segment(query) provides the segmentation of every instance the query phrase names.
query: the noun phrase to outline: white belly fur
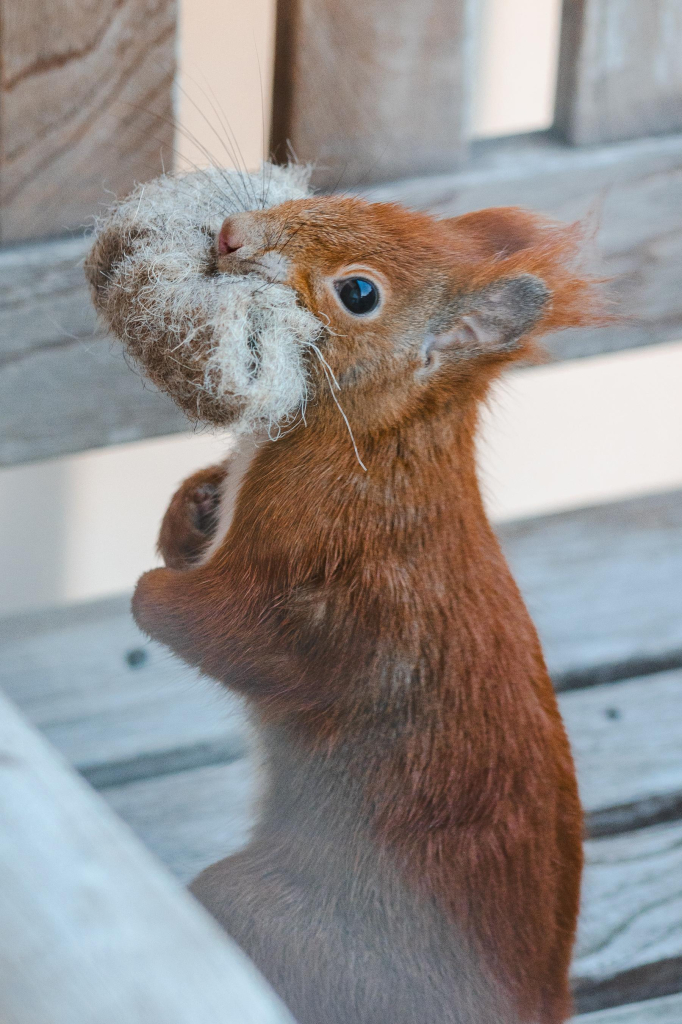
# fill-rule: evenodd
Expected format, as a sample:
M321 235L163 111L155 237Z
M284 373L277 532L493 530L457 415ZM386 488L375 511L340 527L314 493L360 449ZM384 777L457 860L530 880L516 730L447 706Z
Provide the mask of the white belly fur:
M236 503L243 480L255 456L260 439L256 435L250 434L241 437L226 460L227 474L223 483L219 509L218 523L213 538L203 553L200 564L206 563L221 545L229 530L233 521Z

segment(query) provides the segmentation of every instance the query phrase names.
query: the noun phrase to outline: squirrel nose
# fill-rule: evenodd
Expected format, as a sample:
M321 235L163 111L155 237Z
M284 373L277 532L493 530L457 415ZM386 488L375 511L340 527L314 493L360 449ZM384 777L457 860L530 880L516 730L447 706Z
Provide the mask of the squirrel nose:
M237 228L231 218L227 218L222 225L217 238L217 249L219 255L227 255L235 252L242 247L244 243L240 236Z

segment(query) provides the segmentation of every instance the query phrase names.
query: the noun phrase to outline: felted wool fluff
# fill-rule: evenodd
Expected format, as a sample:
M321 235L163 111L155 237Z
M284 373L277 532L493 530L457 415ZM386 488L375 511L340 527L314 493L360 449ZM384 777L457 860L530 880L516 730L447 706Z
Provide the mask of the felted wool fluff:
M295 291L285 285L268 281L258 274L238 275L215 273L215 237L227 215L240 211L271 207L309 194L306 168L265 165L257 175L213 168L181 175L167 175L141 185L97 222L93 246L84 264L96 306L106 327L118 337L147 377L171 397L193 419L250 430L266 427L272 434L294 420L305 405L308 386L305 352L323 330L319 320L298 304Z

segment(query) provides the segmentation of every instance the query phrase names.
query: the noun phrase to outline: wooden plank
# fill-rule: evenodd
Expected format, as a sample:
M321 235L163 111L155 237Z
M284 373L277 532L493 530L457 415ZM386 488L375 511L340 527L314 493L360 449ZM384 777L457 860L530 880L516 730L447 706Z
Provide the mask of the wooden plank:
M584 882L579 936L573 972L577 1006L581 1012L682 992L682 824L676 823L645 829L621 836L586 842L587 867Z
M13 247L0 252L0 465L8 465L187 429L187 421L167 397L157 392L126 365L121 346L97 333L94 313L81 264L89 243L81 238Z
M185 892L163 871L88 786L82 783L26 724L5 698L0 697L0 908L0 984L3 1024L175 1024L195 1024L198 1020L223 1024L293 1024L289 1015L250 962Z
M574 969L577 1006L582 1011L658 996L682 990L682 824L676 822L606 839L591 840L586 843L587 860L580 931ZM238 765L198 770L108 789L102 794L138 835L183 881L213 861L236 851L245 842L251 822L249 808L254 784L246 761Z
M102 789L102 796L160 860L166 864L181 882L187 883L208 865L237 851L245 845L253 822L259 784L255 765L251 756L229 765L219 765L193 769L158 778L152 778Z
M65 345L71 340L82 339L91 340L96 331L96 317L85 280L82 264L91 242L82 236L7 247L0 251L0 364L38 348Z
M682 705L682 669L656 675L568 692L561 695L559 702L573 748L583 804L587 813L587 825L590 836L608 835L649 824L682 817L682 717L677 712Z
M682 1019L682 995L677 994L669 996L628 1005L617 1007L582 1015L574 1019L574 1024L679 1024Z
M26 3L22 0L2 0L2 21L0 98L2 126L0 138L0 226L2 241L43 236L82 226L110 197L110 192L126 193L136 181L155 176L172 160L172 83L175 65L175 36L176 6L174 0L107 0L95 4L87 0L52 0L48 3Z
M475 4L470 0L378 0L360 5L350 0L282 0L278 3L272 137L272 150L283 158L289 143L300 160L316 163L315 184L333 188L405 175L451 170L463 160L467 147Z
M556 109L556 125L568 141L575 144L601 143L682 130L682 7L678 0L582 0L564 0Z
M682 665L682 492L672 492L507 524L498 531L513 571L540 632L550 670L559 689L622 678Z
M129 599L123 598L8 619L0 623L0 686L18 703L29 718L69 760L95 785L109 785L133 778L138 779L196 765L229 762L242 756L247 745L245 718L238 700L181 664L156 645L146 641L134 625L129 610Z
M367 195L374 200L394 200L448 218L471 210L498 205L520 205L570 222L591 212L591 225L600 227L595 241L601 258L600 274L613 279L609 290L617 311L630 320L599 330L570 330L549 338L547 347L555 358L567 359L682 338L682 291L679 287L678 268L682 262L682 135L632 142L586 150L570 148L546 133L476 144L466 169L456 174L420 178L375 188Z

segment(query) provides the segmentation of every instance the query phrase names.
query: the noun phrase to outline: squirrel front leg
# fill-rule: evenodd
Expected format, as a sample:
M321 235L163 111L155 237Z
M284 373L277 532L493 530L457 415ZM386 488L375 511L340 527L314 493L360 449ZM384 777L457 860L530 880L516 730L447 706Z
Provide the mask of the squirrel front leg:
M271 703L281 697L291 673L294 687L301 676L301 666L290 646L290 635L291 609L282 610L282 590L275 581L262 580L254 572L247 552L235 552L228 534L208 558L201 560L215 533L219 518L218 500L230 467L221 465L200 471L186 480L172 498L162 524L158 546L167 566L147 572L139 579L131 606L138 628L201 672L244 693L259 694Z
M188 664L210 677L243 694L265 702L273 714L278 704L287 709L296 700L294 693L299 690L305 705L311 700L302 693L304 673L300 659L283 638L271 596L248 582L249 572L229 571L223 552L219 551L209 562L187 569L158 568L145 573L138 582L132 601L133 616L142 632L167 647Z
M157 546L167 568L146 572L139 580L133 599L133 615L140 629L152 638L164 644L189 663L200 667L210 643L210 637L217 635L216 620L218 614L221 620L219 633L223 636L226 623L233 620L233 616L225 613L225 604L229 599L229 580L222 576L219 587L211 572L202 566L202 558L215 533L219 518L221 494L228 470L224 463L196 472L184 481L172 497L162 521ZM211 601L207 601L207 593L213 594Z
M160 642L192 666L223 682L232 682L244 652L253 640L240 595L223 572L219 580L209 566L199 565L185 569L159 568L147 572L139 579L132 601L133 616L139 628L152 639Z

